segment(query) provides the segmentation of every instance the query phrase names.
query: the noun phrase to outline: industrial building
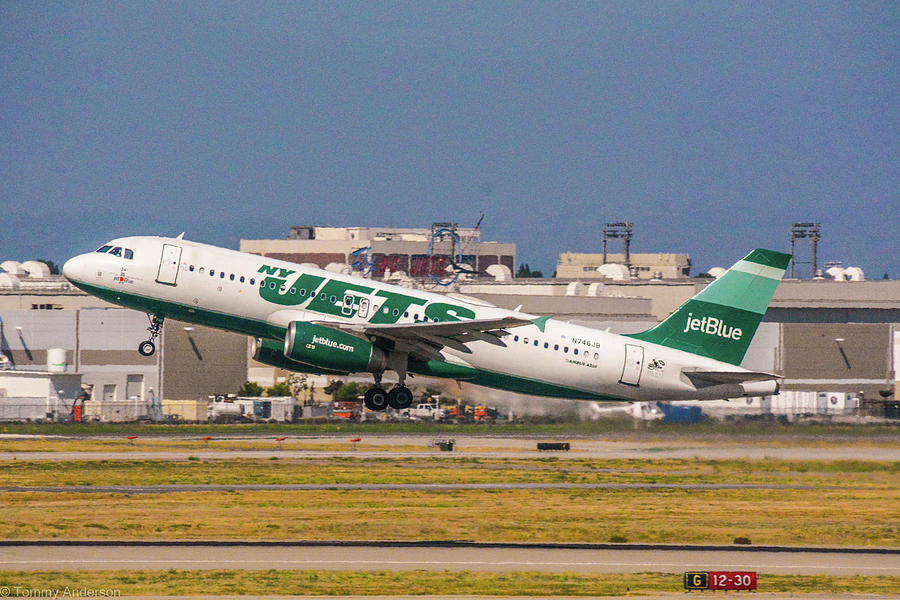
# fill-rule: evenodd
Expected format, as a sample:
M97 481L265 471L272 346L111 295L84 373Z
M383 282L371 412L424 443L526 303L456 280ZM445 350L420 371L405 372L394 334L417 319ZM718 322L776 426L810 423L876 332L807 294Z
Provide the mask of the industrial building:
M195 401L203 393L235 393L247 377L247 340L245 336L173 321L166 321L159 352L149 358L136 351L136 343L146 338L148 320L144 314L116 307L88 307L54 310L8 310L2 306L12 299L0 289L0 351L6 358L7 369L0 371L0 381L15 371L48 371L48 358L57 352L62 356L59 362L65 372L79 374L82 383L92 388L92 399L103 402L104 410L94 415L86 409L85 416L95 416L104 420L128 420L149 415L150 403L155 399ZM66 401L71 405L77 395L66 394Z
M59 420L68 416L73 408L74 401L82 391L80 374L59 372L58 365L49 365L45 371L11 370L0 370L0 422L51 421Z
M444 279L452 262L478 274L497 270L491 268L499 265L507 275L515 272L516 244L481 240L481 231L477 228L462 228L453 223L435 223L429 228L341 227L299 226L292 227L287 239L240 240L240 250L246 252L302 264L306 263L322 268L344 269L357 272L369 277L381 278L394 274L401 273L413 279Z
M556 277L563 279L582 279L587 280L610 279L662 279L669 280L686 279L690 277L691 262L688 254L654 253L619 254L615 253L608 254L566 252L560 255L556 269Z
M0 398L0 404L8 406L23 392L19 373L29 372L35 378L55 381L62 376L53 370L79 375L79 384L54 387L58 403L68 405L68 413L84 385L91 389L95 404L85 406L85 416L106 420L129 420L149 416L153 399L196 401L201 393L235 392L247 378L247 341L244 336L174 321L166 322L160 351L148 358L136 352L137 343L147 337L147 315L108 304L77 289L60 276L41 270L25 271L32 261L20 264L7 260L0 280ZM28 404L41 406L49 400L29 397ZM51 411L34 410L35 415L47 412L62 414L55 403Z

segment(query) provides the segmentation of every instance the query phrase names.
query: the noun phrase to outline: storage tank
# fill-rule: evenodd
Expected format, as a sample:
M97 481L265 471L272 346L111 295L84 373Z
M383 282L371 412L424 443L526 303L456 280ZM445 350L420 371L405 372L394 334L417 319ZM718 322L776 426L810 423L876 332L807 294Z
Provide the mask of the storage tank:
M0 263L0 269L11 275L21 276L25 276L27 274L18 261L8 260Z
M487 266L486 273L491 276L497 281L509 281L513 278L511 272L508 266L497 264Z
M841 267L837 266L833 266L826 269L825 274L832 279L836 281L846 281L845 270Z
M27 272L29 278L46 278L50 276L50 269L47 264L39 261L26 261L21 264L22 269Z
M626 281L631 278L628 268L620 264L608 263L596 268L597 272L610 279L617 281Z
M863 271L861 268L852 266L845 269L844 273L847 280L852 281L865 281L865 276Z
M47 350L47 372L63 373L66 372L67 367L66 350L61 348L51 348Z
M19 278L15 275L4 272L0 272L0 288L13 289L19 289L20 283Z
M578 296L583 295L586 287L582 282L576 281L567 284L566 291L566 296Z

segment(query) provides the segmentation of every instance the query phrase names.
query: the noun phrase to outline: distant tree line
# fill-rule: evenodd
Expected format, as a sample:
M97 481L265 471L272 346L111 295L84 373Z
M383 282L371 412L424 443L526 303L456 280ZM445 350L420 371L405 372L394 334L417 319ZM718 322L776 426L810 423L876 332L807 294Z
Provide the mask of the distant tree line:
M527 262L519 265L519 267L516 273L516 278L543 278L543 273L539 270L532 270Z

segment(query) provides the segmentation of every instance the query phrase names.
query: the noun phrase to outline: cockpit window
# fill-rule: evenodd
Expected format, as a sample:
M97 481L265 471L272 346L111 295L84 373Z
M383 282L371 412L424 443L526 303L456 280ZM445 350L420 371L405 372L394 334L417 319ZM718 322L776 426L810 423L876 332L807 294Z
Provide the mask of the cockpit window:
M130 260L134 259L133 258L133 250L129 249L126 248L124 252L124 258Z
M106 253L113 247L110 245L105 245L94 251L97 253Z
M121 257L122 252L122 248L120 247L116 247L111 251L108 253L112 255L117 256Z

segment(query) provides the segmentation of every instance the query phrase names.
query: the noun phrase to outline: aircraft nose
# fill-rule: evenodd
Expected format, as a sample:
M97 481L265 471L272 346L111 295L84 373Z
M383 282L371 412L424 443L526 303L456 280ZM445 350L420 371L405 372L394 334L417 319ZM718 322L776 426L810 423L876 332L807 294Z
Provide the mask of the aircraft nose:
M61 270L65 278L73 282L84 280L84 276L86 264L86 255L78 255L66 261Z

